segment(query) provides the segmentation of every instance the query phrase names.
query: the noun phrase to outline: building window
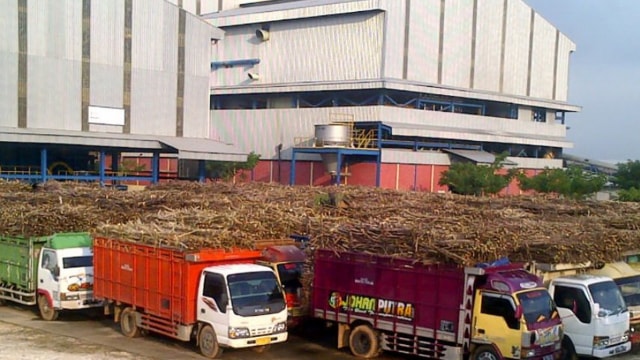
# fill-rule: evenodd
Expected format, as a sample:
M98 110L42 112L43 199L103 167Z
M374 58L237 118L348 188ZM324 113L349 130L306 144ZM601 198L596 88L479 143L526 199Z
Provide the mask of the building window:
M546 122L546 111L543 109L533 109L533 113L532 114L534 123L535 122Z

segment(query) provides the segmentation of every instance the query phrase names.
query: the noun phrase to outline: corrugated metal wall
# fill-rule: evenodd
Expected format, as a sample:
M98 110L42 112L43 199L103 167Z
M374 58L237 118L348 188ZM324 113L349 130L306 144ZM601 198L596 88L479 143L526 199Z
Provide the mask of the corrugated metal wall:
M53 2L45 0L28 1L28 78L27 127L32 128L52 128L70 130L81 130L81 90L82 26L82 1L75 1Z
M18 1L3 1L1 6L0 17L0 30L3 39L0 43L0 84L0 122L0 126L7 127L18 127L18 76L18 15Z
M527 81L530 34L530 25L531 9L520 1L507 1L507 22L505 38L505 44L503 84L503 92L511 94L525 95L527 91Z
M409 28L410 28L407 65L408 79L429 83L438 83L440 22L440 0L411 0L411 4ZM399 26L395 24L388 24L387 27L392 26ZM394 56L387 52L388 56Z
M531 68L530 91L527 95L538 98L553 99L554 79L554 66L556 58L555 54L556 42L556 29L544 19L540 15L536 14L534 20L533 42L531 45Z
M91 56L90 81L90 104L98 106L121 108L123 101L123 83L124 39L124 0L115 0L111 1L93 1L91 9Z
M501 67L502 59L501 53L502 43L502 34L504 11L504 0L482 0L477 3L477 26L475 42L474 75L473 81L474 89L496 92L500 92Z
M559 36L558 51L556 83L556 93L555 99L561 101L567 101L568 97L569 67L569 63L570 53L576 50L576 45L564 35L560 34Z
M131 108L131 133L174 136L176 129L177 63L178 41L178 8L162 0L148 0L146 1L133 1L132 57L133 65L132 71Z
M218 44L213 60L220 61L260 58L260 63L252 67L238 66L231 68L220 68L212 73L213 86L247 85L253 83L246 74L253 71L261 76L258 84L285 83L313 81L332 81L379 78L381 69L383 26L384 15L380 13L363 13L270 23L271 41L260 42L254 34L259 25L249 25L226 28L225 39Z
M184 98L184 137L207 137L209 132L209 94L211 43L211 26L195 17L187 16L186 21L185 48L185 75Z
M471 51L473 8L473 0L448 0L445 2L444 17L444 32L442 36L442 67L441 84L465 88L471 87L470 86Z

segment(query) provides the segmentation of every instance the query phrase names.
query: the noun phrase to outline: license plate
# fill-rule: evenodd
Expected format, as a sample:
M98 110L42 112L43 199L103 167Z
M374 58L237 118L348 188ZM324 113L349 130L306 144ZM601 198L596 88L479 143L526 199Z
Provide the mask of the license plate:
M270 337L263 337L265 338L260 338L256 340L256 344L259 345L265 345L270 343L271 341Z
M626 351L626 347L623 345L619 346L614 349L614 354L618 354Z

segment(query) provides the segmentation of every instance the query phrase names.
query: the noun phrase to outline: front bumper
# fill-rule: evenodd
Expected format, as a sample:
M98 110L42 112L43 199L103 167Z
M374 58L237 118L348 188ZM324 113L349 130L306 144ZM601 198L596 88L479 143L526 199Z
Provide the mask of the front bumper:
M104 306L102 300L90 299L80 299L78 300L68 300L60 301L59 304L60 304L59 309L66 310L72 310L85 309Z
M288 337L288 332L283 332L285 333L280 333L249 338L235 339L229 339L228 344L222 344L232 348L245 348L259 346L267 345L276 343L285 342Z
M627 341L627 342L614 345L608 347L603 349L594 349L592 356L596 358L604 358L628 352L631 350L631 341Z

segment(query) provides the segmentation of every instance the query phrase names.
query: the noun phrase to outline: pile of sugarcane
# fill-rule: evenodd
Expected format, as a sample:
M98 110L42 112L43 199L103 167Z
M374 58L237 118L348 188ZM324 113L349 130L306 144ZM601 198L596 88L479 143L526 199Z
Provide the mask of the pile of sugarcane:
M579 202L540 196L519 196L484 198L379 189L368 187L331 187L285 186L256 183L247 184L174 182L152 186L142 191L120 191L88 184L68 183L50 183L36 187L0 181L0 235L38 236L67 231L90 231L96 235L192 249L206 247L252 247L260 239L286 238L291 234L309 235L312 248L327 248L337 250L351 250L415 258L421 261L437 261L468 265L480 262L490 262L504 256L514 261L566 262L607 261L618 259L623 251L640 247L640 206L628 203L583 201Z

